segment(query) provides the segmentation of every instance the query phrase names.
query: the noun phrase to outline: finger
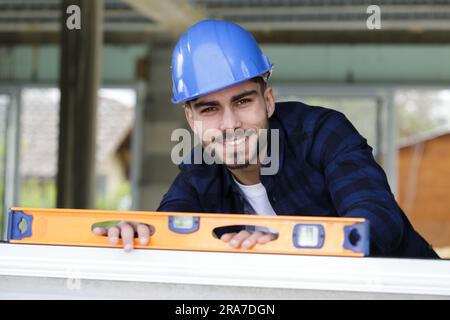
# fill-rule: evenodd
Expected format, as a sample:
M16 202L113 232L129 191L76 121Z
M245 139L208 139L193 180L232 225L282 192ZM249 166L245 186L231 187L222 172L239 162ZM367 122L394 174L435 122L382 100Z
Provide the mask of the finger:
M152 236L154 234L155 230L154 226L152 225L147 224L138 222L130 221L123 221L118 225L125 223L131 225L134 230L137 231L138 231L138 227L139 225L143 225L147 227L149 231L149 236Z
M119 227L115 226L111 227L107 230L108 239L110 243L114 245L117 244L118 244L119 240L120 231Z
M229 242L233 237L233 236L237 234L235 233L226 233L222 235L220 239L221 240L225 242Z
M240 247L241 243L251 235L249 231L245 230L241 230L238 234L234 235L232 239L230 241L230 246L236 249Z
M260 244L264 244L271 241L276 240L278 238L278 234L266 233L265 234L257 239L257 242Z
M242 244L242 248L247 249L249 249L253 247L256 243L258 239L264 236L264 234L260 231L256 231L252 233L251 236L244 240Z
M97 236L105 236L107 233L107 229L102 227L97 227L92 230L92 232Z
M142 245L147 245L150 237L150 229L148 225L144 224L138 224L136 227L138 236L139 238L139 243Z
M120 233L122 240L122 244L125 251L128 252L132 251L134 247L134 231L133 227L129 224L128 223L124 223L120 225L120 229L121 229Z

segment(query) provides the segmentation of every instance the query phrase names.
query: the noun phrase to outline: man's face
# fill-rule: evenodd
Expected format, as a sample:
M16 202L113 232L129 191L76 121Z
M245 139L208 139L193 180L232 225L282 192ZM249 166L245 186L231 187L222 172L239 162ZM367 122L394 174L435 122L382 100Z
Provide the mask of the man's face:
M261 84L252 81L248 81L199 98L190 102L190 108L185 108L185 114L191 128L201 139L204 149L214 157L219 158L229 169L238 169L247 167L256 157L258 152L258 134L261 129L268 129L268 118L274 113L275 104L272 90L269 86L262 93Z

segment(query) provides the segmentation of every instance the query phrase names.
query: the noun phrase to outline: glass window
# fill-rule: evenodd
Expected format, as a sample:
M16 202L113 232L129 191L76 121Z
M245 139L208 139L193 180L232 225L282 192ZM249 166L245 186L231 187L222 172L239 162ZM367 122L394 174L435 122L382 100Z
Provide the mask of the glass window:
M27 207L56 207L56 180L58 151L59 119L59 90L55 88L27 88L22 91L21 138L20 183L20 205ZM134 89L120 88L106 88L99 90L99 103L97 111L96 164L97 181L103 181L96 184L95 209L129 209L131 200L129 179L131 135L134 118L135 94Z
M10 99L8 95L4 94L0 94L0 204L2 209L0 213L0 239L1 237L1 232L3 229L3 223L5 218L4 215L4 203L5 181L5 165L6 157L5 159L6 149L6 129L8 109L10 104Z
M416 229L425 239L431 243L441 257L450 258L450 147L450 90L412 89L396 91L395 101L398 111L399 128L398 139L398 199L399 203Z

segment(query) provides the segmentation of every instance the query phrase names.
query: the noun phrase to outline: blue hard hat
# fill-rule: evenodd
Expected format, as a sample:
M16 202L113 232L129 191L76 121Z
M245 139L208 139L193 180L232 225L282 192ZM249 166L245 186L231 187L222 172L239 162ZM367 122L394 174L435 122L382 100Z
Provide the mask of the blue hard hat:
M218 20L204 20L192 26L179 40L173 52L172 61L173 103L184 102L223 89L269 72L273 66L267 56L263 54L252 34L236 24L230 22Z

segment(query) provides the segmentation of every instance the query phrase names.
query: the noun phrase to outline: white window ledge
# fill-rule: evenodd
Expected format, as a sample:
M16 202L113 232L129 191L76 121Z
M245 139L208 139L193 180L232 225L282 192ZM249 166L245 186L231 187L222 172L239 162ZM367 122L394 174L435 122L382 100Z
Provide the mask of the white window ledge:
M119 249L114 249L6 244L1 243L0 251L0 298L31 298L34 291L44 297L52 297L51 294L57 294L52 285L59 285L68 279L81 279L82 285L102 287L100 291L95 291L94 297L113 297L108 290L130 290L122 298L134 298L131 290L151 284L160 290L165 287L167 292L160 291L160 295L149 295L145 297L166 299L177 298L204 299L237 298L264 299L269 296L284 299L303 297L319 298L324 297L343 297L341 293L347 293L347 297L373 297L380 298L398 295L414 295L446 298L450 297L450 261L440 260L389 259L373 258L347 258L235 253L195 252L156 250L136 250L128 254ZM220 294L220 290L205 290L205 286L231 291L229 296ZM189 295L177 295L175 291L190 286ZM20 287L26 283L29 290L21 295ZM195 285L204 289L195 291ZM320 292L328 294L325 296L315 294ZM245 288L254 288L250 292ZM108 282L112 286L108 289Z

